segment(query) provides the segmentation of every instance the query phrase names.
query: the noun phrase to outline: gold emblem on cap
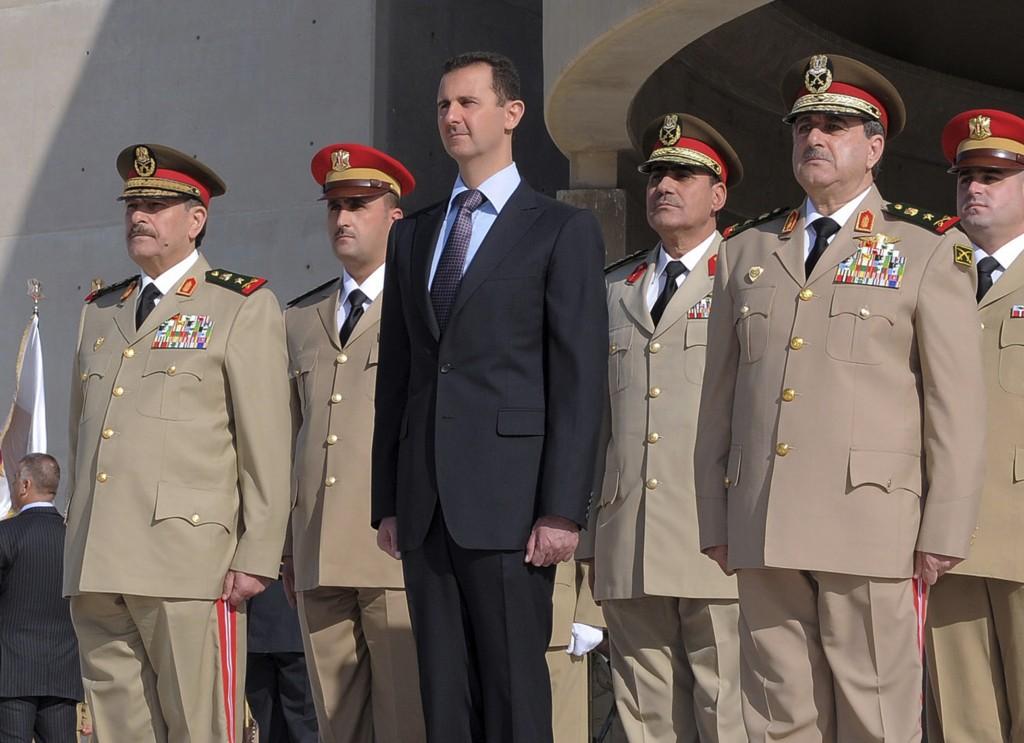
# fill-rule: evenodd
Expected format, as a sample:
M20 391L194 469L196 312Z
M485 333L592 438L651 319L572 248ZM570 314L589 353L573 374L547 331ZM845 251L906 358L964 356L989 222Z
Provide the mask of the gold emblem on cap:
M140 145L135 148L134 169L138 176L143 177L151 177L155 172L157 165L148 147Z
M829 68L829 61L827 55L813 55L810 60L804 76L804 84L808 91L818 94L823 93L829 89L833 81L833 77L832 72Z
M991 129L990 127L991 121L990 117L983 115L979 115L969 119L969 135L972 140L982 140L991 137Z
M331 156L332 164L332 170L337 171L342 171L350 168L350 153L346 150L342 149L332 152Z
M675 145L683 135L677 114L667 114L664 119L659 134L659 141L665 146L670 147Z

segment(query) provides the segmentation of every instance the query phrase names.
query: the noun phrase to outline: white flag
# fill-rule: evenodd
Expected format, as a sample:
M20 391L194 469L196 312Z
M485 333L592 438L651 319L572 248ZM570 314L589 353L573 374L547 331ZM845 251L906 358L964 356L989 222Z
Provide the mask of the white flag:
M10 411L0 434L0 474L0 518L9 513L11 505L10 489L13 485L14 471L18 461L27 453L47 451L46 418L42 352L38 316L34 313L22 336L16 367L16 387Z

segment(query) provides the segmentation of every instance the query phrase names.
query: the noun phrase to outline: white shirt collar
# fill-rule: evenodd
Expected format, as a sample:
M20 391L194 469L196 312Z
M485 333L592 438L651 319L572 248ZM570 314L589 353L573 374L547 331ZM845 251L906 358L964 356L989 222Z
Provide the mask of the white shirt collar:
M199 257L198 250L193 250L188 256L155 278L151 278L143 271L139 295L141 297L141 290L151 283L155 284L162 296L167 295L185 275L197 261Z
M28 510L36 508L41 508L45 507L56 508L52 502L40 501L35 501L22 506L18 513L23 513Z
M841 229L849 219L853 213L867 195L871 189L871 185L869 187L845 204L834 213L828 216L836 222ZM814 230L811 226L814 221L821 217L827 216L819 213L809 196L805 200L804 210L805 212L805 231L813 244L813 234Z
M1000 273L1008 269L1013 262L1017 259L1024 250L1024 234L1021 234L1011 240L992 253L991 256L997 260L1000 265L1001 269ZM979 262L982 258L986 257L990 254L975 245L974 247L975 263Z
M341 291L339 301L343 307L348 297L354 289L359 288L366 296L371 304L383 290L385 265L382 264L364 280L362 284L357 283L343 268L341 277L342 281Z
M483 193L487 200L480 208L485 208L489 205L494 208L495 213L499 213L521 182L521 178L514 162L513 162L484 181L477 189ZM460 174L457 178L448 203L448 210L450 211L453 199L460 193L468 189Z
M717 231L713 231L708 237L697 246L684 254L680 260L686 268L688 273L693 271L707 252L718 233ZM652 281L657 282L660 278L670 260L674 260L669 257L665 249L663 244L659 243L658 255L655 272Z

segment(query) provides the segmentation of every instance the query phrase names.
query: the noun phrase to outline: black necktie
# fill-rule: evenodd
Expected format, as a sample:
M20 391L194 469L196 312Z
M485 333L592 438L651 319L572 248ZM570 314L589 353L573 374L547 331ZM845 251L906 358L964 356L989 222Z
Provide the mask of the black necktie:
M978 262L977 266L978 276L978 282L976 298L980 304L984 296L993 284L993 280L992 275L994 271L1003 269L996 259L990 256L987 256Z
M136 314L135 318L136 330L138 330L152 311L156 305L156 300L162 296L160 290L156 287L155 283L149 283L142 291L136 309Z
M826 249L828 245L828 240L838 232L840 228L838 224L832 219L828 217L820 217L814 221L811 225L815 232L815 240L811 250L805 261L805 277L809 277L819 259Z
M364 309L363 305L369 298L358 288L352 290L347 299L349 306L349 311L344 322L339 331L339 339L342 346L346 345L356 325L364 313Z
M666 278L666 283L651 310L651 316L656 326L659 322L663 313L668 304L678 287L677 278L688 271L681 261L675 260L670 260L666 265L664 271Z
M471 189L459 193L454 199L452 206L457 209L456 217L444 246L430 289L430 297L439 329L443 333L447 325L450 311L460 285L472 232L472 214L485 200L483 193L477 190Z

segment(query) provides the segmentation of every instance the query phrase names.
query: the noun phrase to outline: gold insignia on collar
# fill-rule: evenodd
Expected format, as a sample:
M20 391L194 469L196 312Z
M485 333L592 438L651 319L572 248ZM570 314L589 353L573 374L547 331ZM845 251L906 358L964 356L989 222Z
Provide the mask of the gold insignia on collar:
M859 232L870 233L873 228L874 216L872 211L865 209L859 213L855 224L854 231Z
M972 248L958 244L953 246L953 257L954 263L970 268L973 267L973 252Z
M799 217L799 210L792 210L788 216L782 228L781 235L788 235L794 230Z
M659 140L662 145L668 147L674 146L682 136L682 133L677 114L669 114L665 116L659 132Z
M96 339L93 346L94 351L98 350L103 344L105 340L105 338L101 336Z
M991 129L990 127L991 121L990 117L980 114L969 119L969 135L972 140L982 140L991 137Z
M91 292L96 292L103 288L105 283L103 279L99 277L91 279Z
M176 292L177 295L187 297L191 297L195 290L197 285L197 280L193 277L188 277L181 284Z
M749 270L747 276L750 282L752 283L757 281L763 273L764 269L760 266L752 266Z
M332 152L331 156L332 166L332 170L337 171L343 171L350 168L350 154L347 150L342 149Z
M831 68L831 63L826 55L815 55L811 57L804 75L804 82L805 86L809 92L817 94L823 93L829 89L833 80L833 76Z
M143 177L150 177L155 173L157 166L155 159L153 158L149 148L143 145L140 145L135 148L134 169L138 176Z

